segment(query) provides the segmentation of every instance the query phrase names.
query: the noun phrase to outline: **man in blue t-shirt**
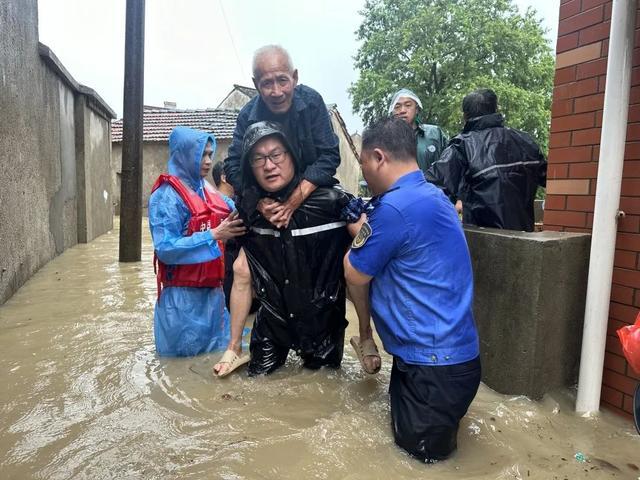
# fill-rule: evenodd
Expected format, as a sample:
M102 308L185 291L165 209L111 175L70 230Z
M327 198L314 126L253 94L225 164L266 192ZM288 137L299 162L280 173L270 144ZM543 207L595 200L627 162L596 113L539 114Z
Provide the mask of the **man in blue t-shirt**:
M350 229L355 238L344 260L347 283L359 286L369 285L372 316L385 350L394 357L389 390L393 431L396 443L414 456L428 463L446 458L456 449L459 421L465 414L477 391L481 375L478 338L472 312L473 294L473 277L468 247L454 207L438 188L426 182L416 162L416 144L412 129L400 119L386 118L375 123L364 131L362 139L361 169L374 195L375 210ZM360 322L360 341L370 338L368 322Z

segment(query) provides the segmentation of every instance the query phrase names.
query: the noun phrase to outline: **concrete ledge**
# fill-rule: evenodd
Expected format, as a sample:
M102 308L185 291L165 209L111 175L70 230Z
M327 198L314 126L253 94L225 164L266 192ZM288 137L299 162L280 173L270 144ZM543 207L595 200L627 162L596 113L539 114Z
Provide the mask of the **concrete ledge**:
M471 227L464 227L473 263L475 286L474 314L479 331L484 383L501 393L523 395L537 400L554 388L574 384L577 379L587 281L590 241L590 235L559 232L519 232Z

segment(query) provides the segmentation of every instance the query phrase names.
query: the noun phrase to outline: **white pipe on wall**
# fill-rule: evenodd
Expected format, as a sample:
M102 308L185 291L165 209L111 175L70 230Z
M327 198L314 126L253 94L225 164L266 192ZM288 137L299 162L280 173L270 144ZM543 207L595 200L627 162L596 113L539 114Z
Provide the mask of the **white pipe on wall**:
M617 228L617 215L619 206L627 126L636 12L636 0L613 0L602 127L589 270L576 411L583 413L595 412L599 409L605 350Z

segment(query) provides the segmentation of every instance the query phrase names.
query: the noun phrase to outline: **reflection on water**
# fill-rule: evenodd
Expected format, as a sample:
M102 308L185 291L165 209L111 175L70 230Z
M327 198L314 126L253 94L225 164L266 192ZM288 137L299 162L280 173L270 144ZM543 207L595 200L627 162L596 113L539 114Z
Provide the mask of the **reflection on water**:
M114 478L329 479L497 479L640 478L640 440L630 422L605 412L599 419L584 419L572 414L572 396L566 391L537 403L522 397L504 397L483 386L461 426L458 451L451 460L432 466L425 466L399 452L391 440L386 392L391 362L383 356L383 371L375 378L365 378L348 347L341 371L304 371L293 357L284 369L267 378L250 379L241 374L219 381L209 374L216 355L185 359L160 359L155 356L152 333L152 314L156 291L149 236L144 238L143 261L138 264L118 264L118 234L116 230L87 245L76 246L48 264L0 309L0 412L0 477L20 479ZM587 462L578 462L575 453L584 453ZM356 328L353 320L348 335Z

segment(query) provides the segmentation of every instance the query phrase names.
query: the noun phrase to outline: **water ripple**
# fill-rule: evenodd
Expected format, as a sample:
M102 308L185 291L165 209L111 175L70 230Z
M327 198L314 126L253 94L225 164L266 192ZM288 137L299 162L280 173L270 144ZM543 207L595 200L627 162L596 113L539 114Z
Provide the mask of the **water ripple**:
M536 403L524 397L504 397L483 386L460 427L459 450L450 460L427 468L396 449L391 436L387 390L392 360L384 354L382 372L374 377L365 376L347 344L341 370L305 371L293 355L284 368L268 378L251 379L237 374L223 380L214 379L210 371L219 353L187 359L161 359L155 355L152 331L152 311L157 296L149 237L145 230L142 263L118 264L118 231L114 231L87 245L78 245L46 265L0 309L0 339L4 348L0 358L0 408L0 468L3 478L82 479L301 479L404 479L583 478L583 466L572 460L576 450L604 461L590 466L590 478L635 478L627 465L640 449L640 440L628 422L605 413L596 419L583 419L572 413L572 393L562 392ZM355 333L357 323L349 305L350 326L346 338ZM617 473L604 467L609 464L621 469Z

